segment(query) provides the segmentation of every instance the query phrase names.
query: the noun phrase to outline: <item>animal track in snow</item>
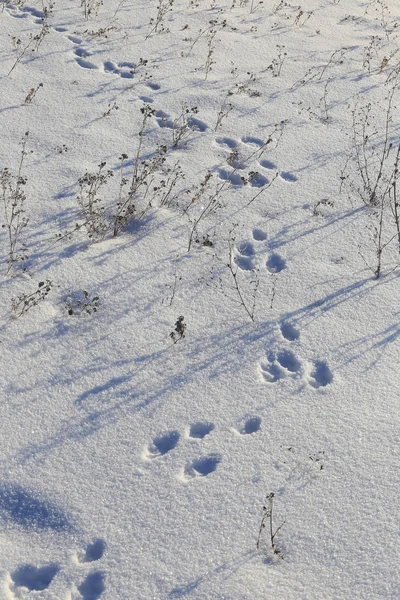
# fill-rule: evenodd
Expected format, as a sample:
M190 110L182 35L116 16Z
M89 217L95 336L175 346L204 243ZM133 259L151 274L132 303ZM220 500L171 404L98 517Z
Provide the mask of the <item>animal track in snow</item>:
M300 333L294 326L287 322L283 322L280 327L280 330L282 335L286 340L290 341L294 341L299 339L300 335Z
M252 270L255 266L255 251L254 247L251 242L245 241L240 241L236 246L236 254L234 260L238 267L243 270Z
M25 588L28 592L33 591L42 591L48 588L54 578L60 570L60 566L56 564L49 564L42 567L36 567L30 564L25 564L19 566L15 571L10 574L10 591L15 599L21 598Z
M226 146L232 150L237 147L237 143L234 139L226 137L220 137L215 140L217 144L222 146Z
M257 171L251 171L247 173L240 174L238 171L244 171L246 168L246 163L241 158L233 158L228 160L232 170L223 169L219 169L218 174L219 178L224 181L229 181L235 187L240 187L248 184L252 187L260 188L263 187L269 183L268 177L267 178Z
M90 61L86 60L87 57L92 55L92 52L79 46L83 43L82 39L74 35L68 35L67 39L79 47L73 50L73 52L78 58L75 59L78 65L87 69L95 69L99 70L101 67L105 73L116 75L122 78L133 79L135 74L136 66L133 62L122 61L116 64L109 60L104 61L100 67Z
M314 363L314 367L310 375L309 381L310 385L316 389L321 387L325 387L330 384L333 380L333 375L329 367L325 361L320 360L316 360Z
M283 171L278 171L279 173L279 177L285 181L291 183L296 182L298 178L297 177L297 176L290 172L285 170L281 170ZM278 168L276 164L272 161L267 159L264 159L259 161L259 166L267 170L277 170Z
M199 477L205 477L214 472L221 461L221 456L217 453L212 453L194 459L187 463L185 467L180 470L179 477L182 481L186 482ZM175 448L182 435L177 431L171 431L161 436L155 438L148 448L146 448L142 456L145 460L157 458L169 452ZM201 441L214 430L214 424L206 421L199 421L191 424L187 434L187 439L197 440L197 444Z
M68 35L67 38L69 40L73 43L78 45L82 43L82 39L76 36ZM63 31L65 31L64 29Z
M293 174L287 171L281 171L279 174L282 179L288 182L293 182L297 181L297 177Z
M237 249L240 254L244 256L248 256L249 257L254 255L255 253L254 247L251 242L246 241L242 241L237 245Z
M202 439L207 435L213 431L214 427L215 426L211 423L205 422L196 422L198 423L193 423L190 427L189 433L189 437L193 438Z
M148 459L154 459L161 456L165 455L176 447L179 441L180 437L180 433L176 431L170 431L160 436L155 438L150 446L146 449L144 453L144 457Z
M84 552L78 555L78 563L85 563L94 562L102 558L106 549L106 544L103 539L99 538L88 544Z
M40 593L47 589L51 590L51 585L55 577L61 570L60 564L52 563L37 567L31 564L21 564L12 572L8 575L7 579L11 600L22 600L23 598L44 597ZM68 600L98 600L105 590L105 573L101 571L96 571L88 574L78 586L74 586L73 591L67 594ZM77 563L83 566L87 563L91 563L100 560L103 556L107 545L103 539L98 538L87 545L86 549L76 555ZM53 592L52 598L55 597Z
M101 571L97 571L87 575L85 579L77 588L81 596L82 600L98 600L102 594L105 590L105 573Z
M293 373L299 372L301 369L301 364L299 360L295 356L291 350L283 349L278 352L276 356L277 361L281 367Z
M126 61L122 61L115 65L111 60L104 61L101 66L99 66L87 58L93 55L91 51L85 48L75 48L72 51L76 64L81 68L88 70L102 70L106 73L115 75L125 79L130 79L134 78L137 65L131 62ZM19 7L15 6L11 3L5 5L5 9L10 16L17 18L25 18L29 16L34 17L34 23L38 24L42 24L45 17L44 11L34 8L26 6ZM69 34L67 27L58 26L50 29L58 33L68 34L65 36L74 46L79 46L84 43L81 38L74 34ZM147 82L146 85L154 90L161 89L159 85L152 82Z
M27 18L30 14L34 19L34 24L42 24L45 17L44 12L35 8L26 6L19 7L15 6L11 3L5 4L5 8L9 15L15 18Z
M73 54L75 55L75 60L78 65L83 68L88 69L98 69L98 67L93 63L87 60L87 57L91 56L91 52L82 47L79 46L73 50Z
M275 353L272 351L268 352L266 360L261 361L259 366L261 374L264 380L269 383L274 383L288 375L291 374L295 376L302 372L302 365L291 350L287 349L282 349Z
M261 167L262 167L269 170L273 170L277 168L276 164L271 161L267 160L261 160L259 163Z
M157 123L160 128L166 128L177 131L183 128L185 131L190 130L194 132L205 132L209 127L204 122L190 114L186 116L185 122L181 119L179 117L175 120L167 113L161 110L157 110L155 114Z
M251 136L246 136L242 138L241 137L241 142L244 144L257 147L262 147L266 143L262 140L258 138Z
M120 62L116 65L112 61L108 60L103 63L103 68L104 72L114 74L119 76L122 78L130 79L134 78L136 66L133 63L124 61Z
M221 456L217 453L213 453L193 460L186 465L183 471L182 475L182 479L186 481L196 478L201 477L205 477L209 475L215 471L221 461Z
M212 452L194 457L189 459L185 466L180 468L178 472L178 479L186 483L194 479L206 477L216 471L222 460L221 454L217 452ZM144 460L150 460L166 454L175 448L182 436L178 431L171 431L163 435L155 438L142 454ZM212 422L206 421L198 421L190 424L185 433L183 440L190 443L189 448L198 450L199 446L205 444L209 447L209 442L203 440L214 431L215 426ZM238 435L249 435L256 434L261 428L261 417L252 415L248 415L241 419L237 427L231 430ZM82 562L88 562L87 555L91 556L99 554L105 550L105 543L101 540L96 540L93 544L89 545L86 551L79 560Z
M151 81L147 81L145 84L146 86L152 90L156 91L159 90L161 86L160 85L156 83Z
M244 240L236 244L235 251L234 261L240 269L247 271L253 270L256 266L256 259L259 254L264 255L264 249L258 245L256 250L252 242ZM267 269L272 275L280 272L286 268L286 262L283 257L276 253L271 253L264 264ZM267 235L262 229L253 229L253 238L255 242L259 242L266 241Z
M246 419L242 426L238 430L240 434L245 435L250 435L258 432L261 428L261 421L262 421L260 417L256 416L257 417L251 417Z
M75 60L79 67L80 66L82 68L92 70L97 70L98 68L95 64L83 58L76 58Z
M261 361L259 365L262 378L268 383L274 383L278 381L284 377L283 370L275 362L265 361Z
M229 181L233 186L238 187L246 185L260 188L268 184L269 180L257 170L253 169L251 164L249 164L249 159L253 157L253 152L249 153L249 149L242 146L251 146L253 150L263 146L264 142L257 138L247 136L238 141L227 137L219 137L215 139L216 144L223 150L228 153L225 159L231 170L223 168L218 169L218 176L224 181Z
M306 361L299 360L291 349L284 347L275 351L269 350L265 359L261 360L259 364L259 370L262 380L268 383L275 383L287 376L291 376L297 378L300 376L311 386L316 389L327 386L333 382L333 374L326 361L320 360L312 360L312 366ZM283 338L289 342L298 342L301 333L289 322L283 322L280 326L280 332Z
M262 230L257 228L253 230L252 234L255 241L265 241L267 238L267 233Z
M269 179L257 170L253 165L249 164L250 158L258 158L258 166L262 169L270 171L275 170L281 179L290 183L297 181L297 176L286 170L279 170L275 162L269 159L259 159L265 149L265 142L261 139L251 136L245 136L238 141L231 138L223 137L217 137L215 141L223 150L230 151L225 160L231 168L231 173L226 169L218 169L218 175L223 180L229 180L232 185L237 187L249 184L251 186L261 188L269 183ZM239 171L244 171L249 168L249 172L240 173ZM252 151L249 154L249 146Z
M275 253L274 253L269 256L269 257L266 263L266 266L268 270L272 273L278 273L282 271L282 270L286 268L286 261L279 254Z
M39 23L42 23L42 21L45 17L45 13L42 11L32 7L24 6L19 9L24 13L30 13L34 18L39 19Z

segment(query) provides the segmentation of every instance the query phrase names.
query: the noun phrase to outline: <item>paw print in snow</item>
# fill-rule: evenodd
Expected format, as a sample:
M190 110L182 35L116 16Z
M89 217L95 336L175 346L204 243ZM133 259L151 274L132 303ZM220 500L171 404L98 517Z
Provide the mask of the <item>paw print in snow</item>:
M333 382L333 374L326 361L322 360L313 360L311 365L308 361L300 361L291 349L283 347L275 351L271 350L267 352L266 358L259 362L259 371L263 381L269 383L275 383L289 375L296 378L300 376L314 389L324 388ZM280 324L280 331L281 335L286 341L299 346L300 332L294 325L289 322L285 321Z
M266 251L265 246L260 243L267 241L267 233L261 229L257 228L253 230L252 235L254 243L248 240L244 240L238 243L235 248L235 254L234 261L241 270L250 271L255 269L256 265L256 258L261 270L261 268L265 268L272 274L277 274L284 270L287 266L286 261L282 256L275 252L270 254L266 260L265 259Z
M42 566L37 566L30 564L21 564L7 576L9 592L9 596L11 600L23 600L26 598L43 596L35 594L38 592L42 592L47 589L51 590L54 585L53 582L62 569L60 565L56 563L52 563ZM66 600L99 600L105 589L105 582L106 576L103 571L98 570L88 573L83 579L83 581L67 593ZM96 562L102 558L106 549L106 545L105 541L99 538L88 544L85 549L76 554L76 564L84 566L88 563Z

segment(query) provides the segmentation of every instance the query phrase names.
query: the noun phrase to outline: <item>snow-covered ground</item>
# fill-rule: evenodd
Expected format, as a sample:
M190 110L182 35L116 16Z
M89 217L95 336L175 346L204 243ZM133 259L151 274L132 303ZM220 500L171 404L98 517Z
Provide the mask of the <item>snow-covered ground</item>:
M400 6L395 0L306 0L301 6L278 0L82 0L5 0L0 3L0 196L1 393L0 432L0 600L141 600L177 598L247 600L371 600L400 598L399 555L399 345L397 176L399 138Z

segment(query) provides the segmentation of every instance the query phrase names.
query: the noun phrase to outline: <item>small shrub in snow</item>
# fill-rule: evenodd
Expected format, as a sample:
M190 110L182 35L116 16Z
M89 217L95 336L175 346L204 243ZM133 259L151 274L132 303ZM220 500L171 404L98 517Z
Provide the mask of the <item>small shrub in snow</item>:
M22 141L22 150L17 175L13 177L8 168L4 168L0 175L0 192L2 200L4 215L4 222L1 227L7 231L8 245L8 265L7 274L16 263L27 259L27 248L21 240L22 233L28 223L28 219L25 215L25 207L26 195L24 189L27 180L22 175L24 160L28 152L26 148L29 132L26 132Z
M157 5L157 11L155 17L150 19L150 23L151 29L147 35L145 39L147 39L154 33L167 33L169 30L165 27L164 20L166 16L173 8L174 0L158 0Z
M212 70L215 63L214 56L215 49L217 40L215 38L218 32L225 28L227 24L226 19L220 22L217 20L212 20L206 34L207 40L207 54L205 63L203 67L205 74L205 80L207 80L209 74Z
M90 315L96 312L101 304L99 296L90 296L86 290L74 292L67 297L65 306L70 316L75 315L79 315L85 313Z
M42 281L38 283L38 288L33 292L29 294L22 293L17 297L12 299L12 310L15 317L19 317L44 300L50 291L52 287L53 283L47 279L46 281Z
M266 68L272 72L273 77L279 77L281 73L282 68L287 56L287 52L285 50L285 46L281 45L277 45L277 57L273 58L272 63Z
M157 146L155 150L144 160L142 159L143 143L147 121L155 114L154 109L147 105L141 109L142 121L138 136L137 149L132 161L133 169L131 174L125 174L128 162L128 155L124 153L119 157L120 164L119 169L120 174L119 191L113 196L117 198L114 204L104 202L101 193L105 192L105 187L114 174L112 170L105 170L106 162L100 163L97 172L92 173L86 172L84 176L79 179L80 191L77 197L83 222L75 228L79 229L84 226L91 241L98 241L102 239L109 233L117 238L133 219L140 221L155 203L159 206L171 206L176 197L175 188L177 184L184 176L178 161L171 167L166 166L166 157L168 149L166 145ZM184 125L182 135L184 135L186 125Z
M172 133L173 147L176 148L182 140L186 138L191 132L198 130L198 126L193 122L192 116L198 113L198 107L193 107L189 108L186 104L183 104L181 112L179 116L173 121L172 128Z
M227 100L234 94L230 89L225 96L220 106L219 110L217 114L216 125L215 123L214 132L221 126L223 120L228 117L229 113L233 110L234 107L232 103Z
M233 285L239 305L242 307L253 322L255 318L255 310L257 293L259 285L259 280L257 272L252 272L252 278L249 285L251 286L251 300L247 299L241 287L238 275L239 273L239 268L234 261L234 243L235 239L233 235L234 228L229 233L229 261L227 264L228 269L232 277Z
M262 515L260 527L256 546L258 550L262 549L262 543L263 533L266 528L268 529L268 534L266 535L267 541L266 546L263 548L268 558L272 552L272 558L278 558L283 559L283 554L275 542L275 537L285 523L283 522L274 532L273 521L273 507L275 494L272 492L267 495L264 503L262 507Z
M152 192L159 206L171 207L176 202L178 195L176 191L176 187L179 181L183 180L185 176L178 161L171 167L164 167L162 177L155 187L154 185Z
M103 4L103 0L81 0L81 7L83 7L85 19L89 19L89 17L93 16L97 16L98 13L100 8Z
M179 316L176 323L175 324L175 330L169 334L171 335L170 336L174 342L175 343L181 339L185 337L185 333L187 326L185 322L184 324L184 316Z
M388 81L389 90L385 99L385 105L379 105L373 106L371 102L366 105L356 106L352 112L353 118L352 147L341 174L341 187L346 184L352 196L358 196L367 209L367 213L371 220L372 241L375 247L375 265L370 267L377 279L381 276L384 256L394 242L397 246L397 253L400 254L400 220L399 199L397 193L397 186L400 173L400 144L391 142L395 134L394 115L396 110L395 97L399 89L399 84L396 76L393 81Z
M27 40L22 40L15 36L10 36L13 45L17 55L16 59L7 74L9 76L26 55L31 52L37 52L46 36L50 33L49 19L52 13L54 6L54 4L50 2L47 6L43 4L43 16L41 20L41 29L37 35L30 34Z
M34 98L35 98L36 94L41 87L43 87L43 83L39 83L36 87L31 88L24 101L25 104L30 104Z
M100 195L100 191L108 182L113 175L112 170L105 170L106 162L99 163L98 171L94 173L86 172L84 176L79 179L80 192L77 197L84 223L89 239L95 241L102 239L109 229L109 224L106 219L103 201Z

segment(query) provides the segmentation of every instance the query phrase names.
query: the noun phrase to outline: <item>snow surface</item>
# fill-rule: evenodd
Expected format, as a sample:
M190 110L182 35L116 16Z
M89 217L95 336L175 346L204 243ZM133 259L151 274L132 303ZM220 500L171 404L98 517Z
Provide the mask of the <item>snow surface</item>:
M381 278L376 278L376 211L359 196L360 174L355 157L353 112L371 105L371 132L378 149L387 140L397 149L399 138L398 88L400 6L395 0L308 0L299 5L275 1L149 0L86 0L92 11L87 20L79 0L31 0L0 3L0 87L1 172L8 167L15 187L25 138L22 172L27 224L17 241L26 244L27 260L10 264L7 226L1 232L0 600L110 600L189 599L359 600L399 599L399 360L398 251L389 210L384 215L384 249ZM165 167L181 166L183 175L163 207L151 181L147 197L135 197L136 215L116 238L110 231L91 241L77 200L80 179L103 163L115 174L99 191L107 219L112 219L123 177L131 179L141 139L140 160L151 160L159 145L167 146ZM256 546L265 496L274 492L273 525L278 554L272 553L268 521L258 550ZM145 105L155 110L139 136ZM157 6L169 8L156 30ZM47 22L50 26L34 53L34 45ZM0 221L4 224L4 191L1 187ZM39 299L24 311L23 298ZM187 330L174 331L179 316ZM376 172L376 160L369 158L371 171Z

